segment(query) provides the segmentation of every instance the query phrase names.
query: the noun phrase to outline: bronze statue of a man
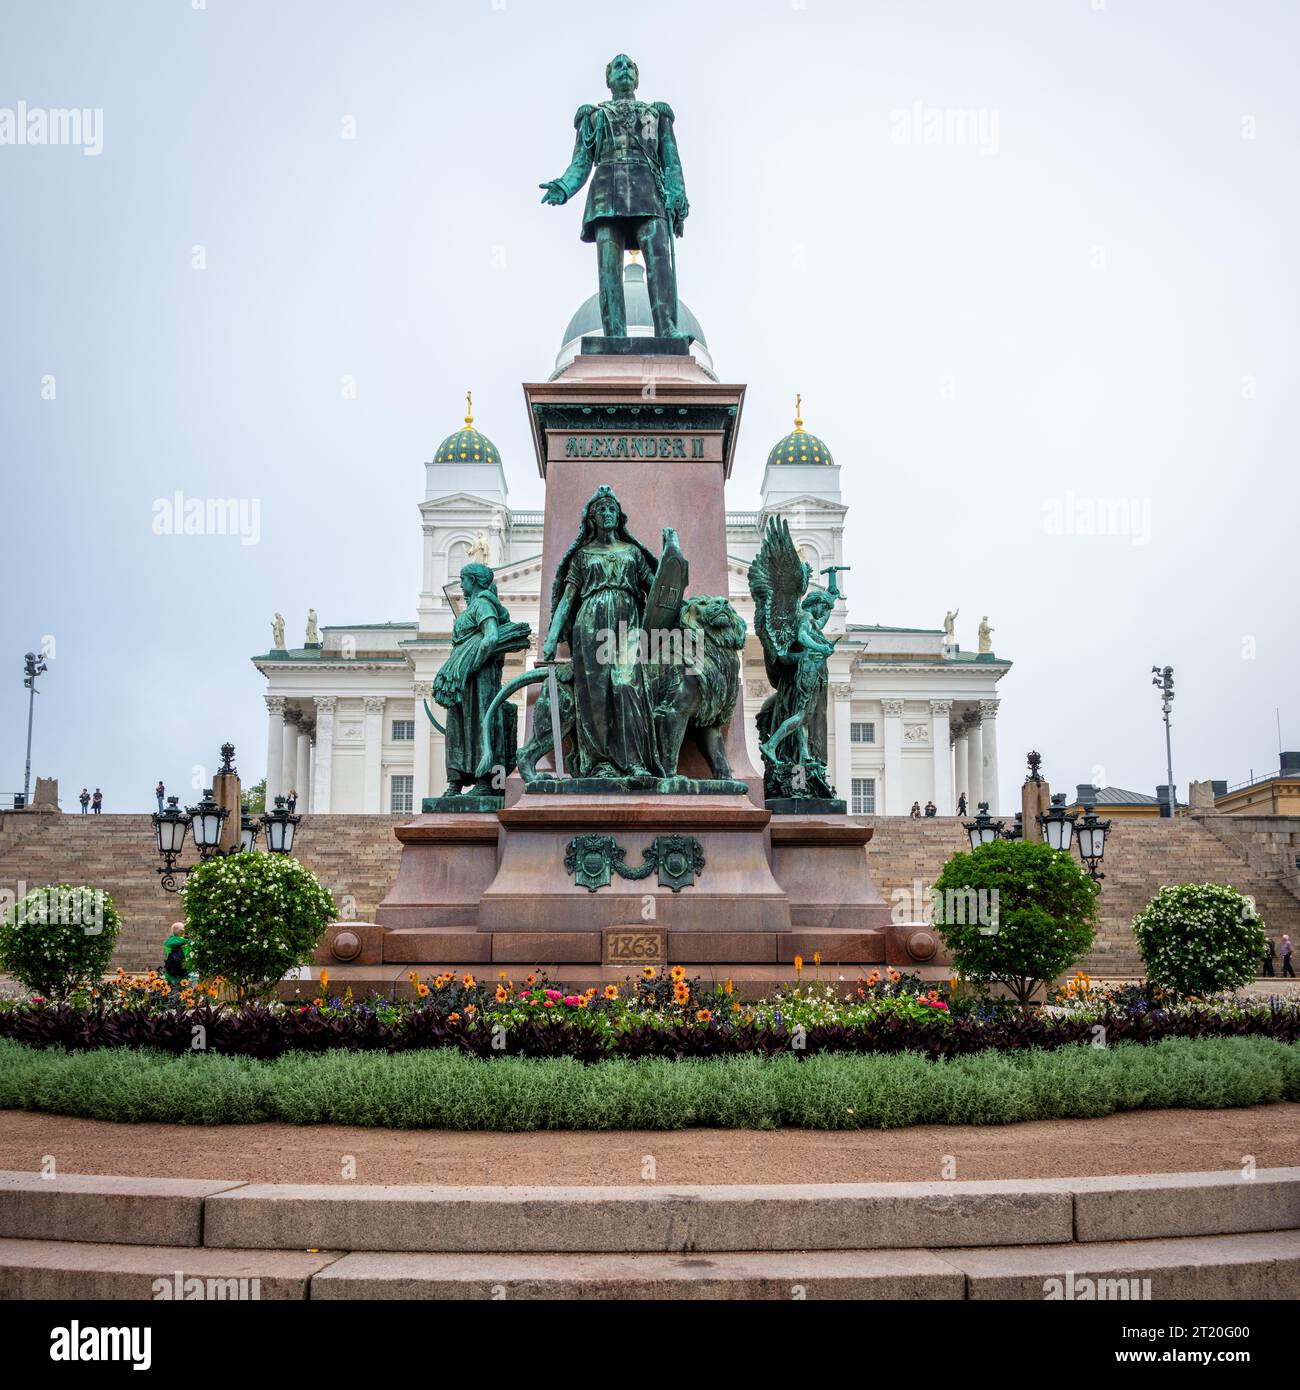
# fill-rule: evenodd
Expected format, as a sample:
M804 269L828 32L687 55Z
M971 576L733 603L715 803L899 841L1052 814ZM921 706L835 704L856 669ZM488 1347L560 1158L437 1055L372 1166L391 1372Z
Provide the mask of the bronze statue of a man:
M677 291L672 236L681 236L689 208L674 132L674 112L665 102L645 103L634 98L640 76L636 64L625 54L618 54L606 67L606 82L612 97L598 106L582 105L575 115L576 138L571 164L560 178L542 184L544 204L562 205L581 188L594 169L583 218L582 240L596 243L602 328L606 338L627 337L623 276L623 250L638 249L644 254L655 335L664 338L685 337L677 328Z

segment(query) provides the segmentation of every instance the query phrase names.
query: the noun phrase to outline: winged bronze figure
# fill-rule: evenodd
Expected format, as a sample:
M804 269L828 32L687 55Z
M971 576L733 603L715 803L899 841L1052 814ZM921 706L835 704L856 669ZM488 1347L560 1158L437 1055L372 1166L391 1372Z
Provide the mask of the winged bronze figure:
M827 662L838 640L825 637L823 630L836 598L820 586L810 587L811 567L801 559L784 518L770 517L747 579L755 604L755 625L762 645L768 679L775 688L756 716L768 798L835 798L835 793L827 779Z

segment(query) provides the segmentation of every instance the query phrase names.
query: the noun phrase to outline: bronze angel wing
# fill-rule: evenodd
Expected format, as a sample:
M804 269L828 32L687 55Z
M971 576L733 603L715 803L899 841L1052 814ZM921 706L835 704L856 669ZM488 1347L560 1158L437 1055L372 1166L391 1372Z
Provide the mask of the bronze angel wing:
M758 553L750 566L748 575L750 591L755 601L755 625L763 648L768 679L775 686L783 668L792 660L790 649L796 640L798 629L798 606L808 586L812 568L801 559L790 535L788 524L782 517L770 517Z

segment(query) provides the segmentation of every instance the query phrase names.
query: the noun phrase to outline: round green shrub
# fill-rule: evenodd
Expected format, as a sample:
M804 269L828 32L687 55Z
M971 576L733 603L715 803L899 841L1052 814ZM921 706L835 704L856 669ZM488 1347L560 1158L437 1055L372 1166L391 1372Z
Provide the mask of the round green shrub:
M1090 950L1094 940L1097 886L1067 852L1055 851L1043 842L1001 840L952 856L933 885L934 927L951 952L955 971L979 985L997 984L1009 989L1021 1005L1027 1004L1038 986L1062 973Z
M289 969L308 963L325 930L337 915L331 894L312 873L292 857L252 851L236 853L208 861L191 871L182 889L187 935L191 941L193 967L208 980L220 976L237 988L240 999L268 993Z
M0 968L13 975L27 988L46 999L63 1000L81 987L98 982L108 968L122 922L109 894L91 887L60 884L34 889L7 911L0 925Z
M1265 928L1252 899L1228 886L1213 884L1185 884L1163 886L1133 921L1133 930L1147 970L1149 980L1185 994L1206 995L1237 987L1256 976L1266 947Z

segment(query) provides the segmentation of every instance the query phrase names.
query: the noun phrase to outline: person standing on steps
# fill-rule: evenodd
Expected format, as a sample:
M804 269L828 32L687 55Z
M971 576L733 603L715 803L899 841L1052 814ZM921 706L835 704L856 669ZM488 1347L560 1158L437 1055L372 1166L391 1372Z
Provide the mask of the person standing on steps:
M967 797L965 791L959 795L957 807L957 815L963 817L968 814L967 805Z
M1266 938L1262 973L1265 978L1275 978L1274 962L1275 958L1275 950L1271 938Z
M165 785L162 779L159 779L155 789L158 813L160 814L164 811L165 791Z
M88 814L91 796L87 788L83 787L79 797L81 809L81 814L85 815Z
M1282 977L1295 978L1292 955L1293 949L1289 935L1283 934L1281 938Z
M95 815L101 815L103 798L101 790L97 787L91 799L92 810Z
M287 809L290 814L294 814L298 797L296 789L291 789L288 794L286 801Z

